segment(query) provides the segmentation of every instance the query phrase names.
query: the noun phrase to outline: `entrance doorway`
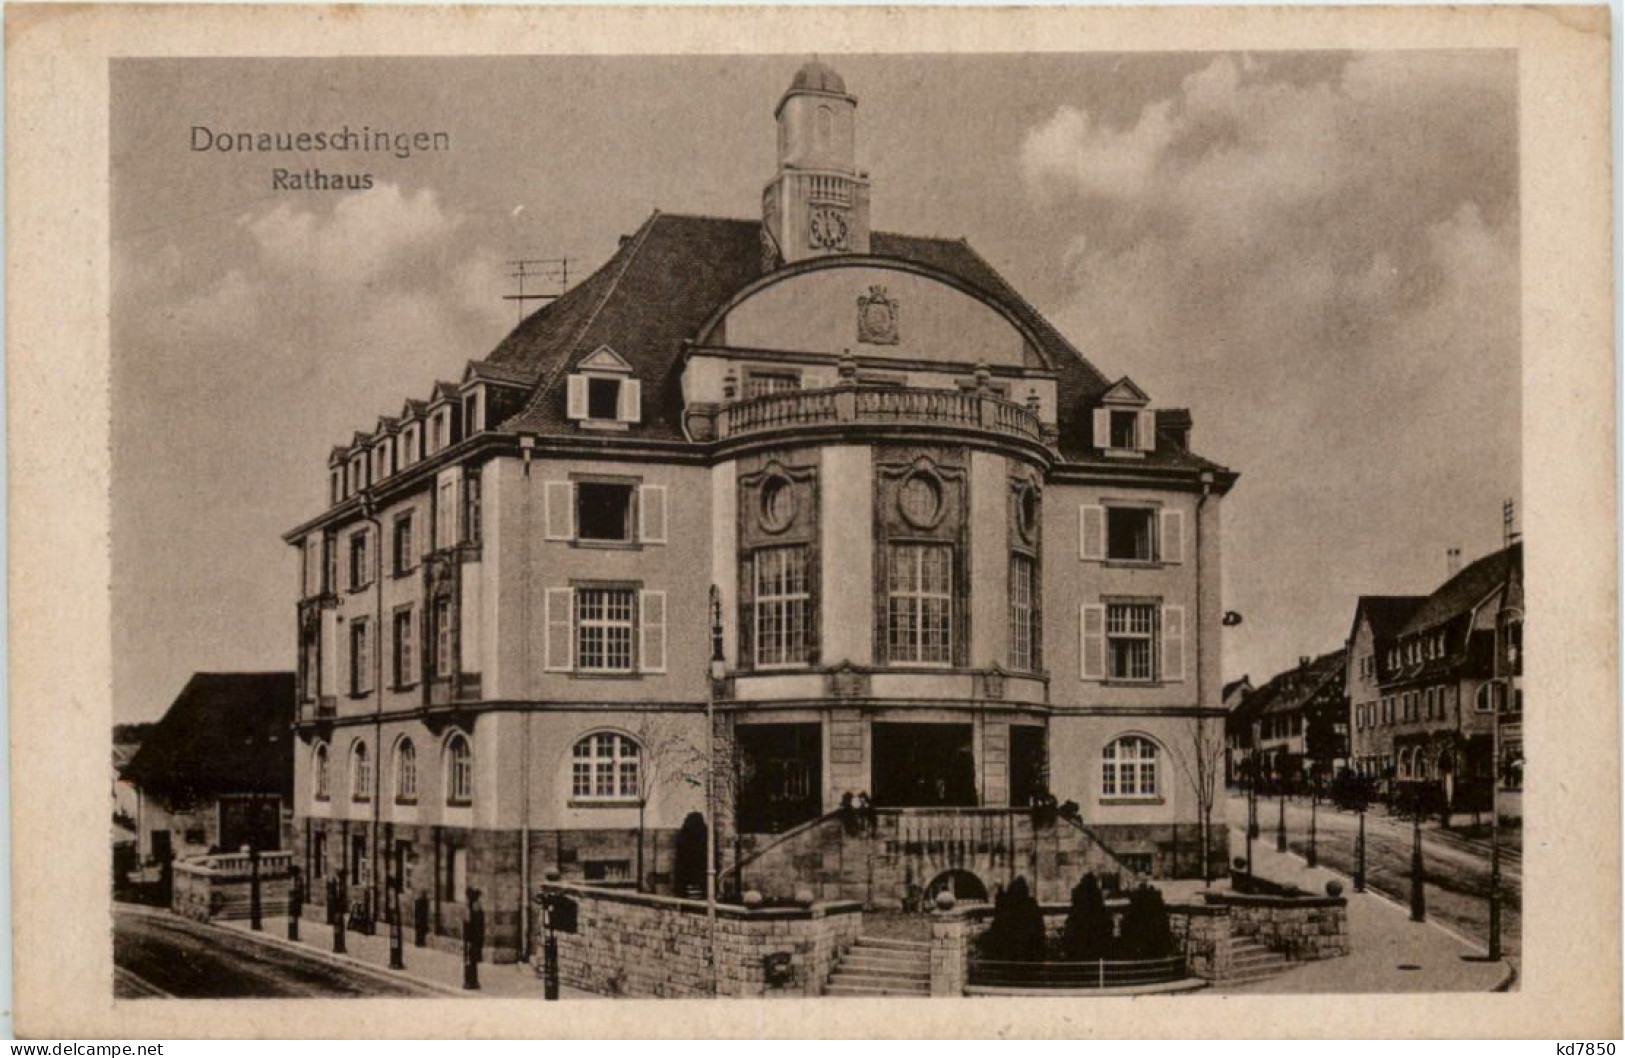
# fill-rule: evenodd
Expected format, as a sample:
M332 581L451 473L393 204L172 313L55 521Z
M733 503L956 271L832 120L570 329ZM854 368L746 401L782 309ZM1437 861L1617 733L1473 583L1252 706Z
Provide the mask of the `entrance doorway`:
M736 736L739 742L740 792L737 815L739 830L749 833L779 833L819 815L822 808L821 729L818 723L739 725Z
M1047 783L1045 753L1045 728L1036 726L1013 726L1009 729L1010 749L1010 806L1025 807L1034 803L1034 799L1047 792Z
M888 807L974 807L978 804L973 748L973 727L969 724L911 723L875 723L872 728L873 761L872 766L873 803Z

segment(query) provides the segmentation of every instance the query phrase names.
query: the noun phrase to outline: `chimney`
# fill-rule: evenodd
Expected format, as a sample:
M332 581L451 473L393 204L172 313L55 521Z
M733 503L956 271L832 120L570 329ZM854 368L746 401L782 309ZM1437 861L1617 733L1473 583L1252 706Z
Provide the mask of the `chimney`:
M1299 656L1299 664L1300 668L1307 668L1312 660L1311 656Z
M1458 547L1448 548L1446 553L1447 561L1447 577L1453 577L1459 573L1462 567L1461 556L1461 549Z

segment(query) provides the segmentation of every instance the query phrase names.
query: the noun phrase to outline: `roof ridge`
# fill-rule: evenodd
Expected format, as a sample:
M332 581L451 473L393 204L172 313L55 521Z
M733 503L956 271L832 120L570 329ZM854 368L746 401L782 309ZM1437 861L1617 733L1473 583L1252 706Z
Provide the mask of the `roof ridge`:
M577 353L583 340L618 287L633 260L637 257L656 221L664 215L657 207L636 232L618 268L598 302L565 349L553 371L541 380L525 405L510 421L528 414L534 409L539 410L541 403L552 390Z

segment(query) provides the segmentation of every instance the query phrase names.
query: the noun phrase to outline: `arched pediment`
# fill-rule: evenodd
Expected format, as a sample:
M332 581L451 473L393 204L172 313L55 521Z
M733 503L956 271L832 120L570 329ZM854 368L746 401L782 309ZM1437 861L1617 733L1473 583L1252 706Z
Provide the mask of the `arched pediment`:
M1049 369L1037 343L1009 309L950 274L911 262L888 258L851 255L805 262L775 272L741 289L712 315L696 334L696 344L824 354L844 353L902 360Z

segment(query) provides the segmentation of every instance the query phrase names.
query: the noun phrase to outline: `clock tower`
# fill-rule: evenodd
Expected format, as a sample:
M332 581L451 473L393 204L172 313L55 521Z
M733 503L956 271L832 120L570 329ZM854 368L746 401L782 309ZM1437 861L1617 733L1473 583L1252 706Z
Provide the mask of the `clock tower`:
M808 258L833 254L869 252L869 183L866 175L855 168L856 98L848 94L842 77L827 65L813 60L800 68L775 111L778 135L778 171L763 192L763 260L766 267L777 267Z

